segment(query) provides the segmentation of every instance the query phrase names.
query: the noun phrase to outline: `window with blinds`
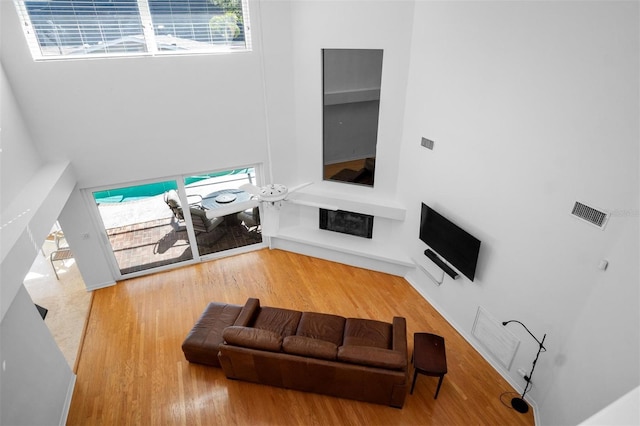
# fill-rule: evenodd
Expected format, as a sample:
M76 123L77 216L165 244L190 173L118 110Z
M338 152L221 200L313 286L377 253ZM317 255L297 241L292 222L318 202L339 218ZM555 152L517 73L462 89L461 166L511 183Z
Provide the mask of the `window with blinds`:
M105 0L101 1L79 0L15 1L34 60L91 57L130 56L196 53L217 53L250 50L250 30L247 0Z

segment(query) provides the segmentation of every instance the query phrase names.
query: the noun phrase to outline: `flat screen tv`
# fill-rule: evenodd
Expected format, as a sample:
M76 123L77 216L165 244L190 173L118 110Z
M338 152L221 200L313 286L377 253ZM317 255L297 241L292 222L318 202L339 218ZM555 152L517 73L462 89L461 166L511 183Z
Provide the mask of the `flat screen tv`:
M481 242L479 240L450 221L430 207L422 203L420 230L419 238L425 243L434 251L470 280L474 281L479 251Z

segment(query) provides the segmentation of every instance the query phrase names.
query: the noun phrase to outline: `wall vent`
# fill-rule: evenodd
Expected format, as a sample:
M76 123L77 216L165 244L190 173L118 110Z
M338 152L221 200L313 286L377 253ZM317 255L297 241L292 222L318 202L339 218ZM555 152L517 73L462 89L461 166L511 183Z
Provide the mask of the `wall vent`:
M421 146L422 146L428 149L433 150L434 148L434 141L423 137L421 139Z
M610 215L607 213L586 205L576 201L572 210L571 214L578 218L583 220L601 229L604 229Z

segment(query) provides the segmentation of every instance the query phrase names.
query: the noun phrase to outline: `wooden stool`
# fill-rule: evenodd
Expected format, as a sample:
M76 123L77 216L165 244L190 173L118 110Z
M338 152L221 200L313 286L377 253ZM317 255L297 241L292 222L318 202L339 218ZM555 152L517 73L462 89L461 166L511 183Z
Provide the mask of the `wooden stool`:
M435 394L434 399L436 399L438 395L444 376L447 372L447 368L445 348L445 342L443 337L428 333L414 333L414 348L412 356L412 361L414 368L414 375L410 393L413 394L413 392L418 373L426 375L440 377Z

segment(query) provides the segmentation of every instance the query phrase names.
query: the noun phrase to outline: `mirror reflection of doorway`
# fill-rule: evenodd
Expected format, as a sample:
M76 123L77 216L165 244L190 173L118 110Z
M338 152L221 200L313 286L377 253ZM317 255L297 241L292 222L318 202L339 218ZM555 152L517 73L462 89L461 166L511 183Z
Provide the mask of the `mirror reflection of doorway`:
M329 180L370 186L374 185L381 84L383 51L378 49L323 49L323 175L325 180Z

